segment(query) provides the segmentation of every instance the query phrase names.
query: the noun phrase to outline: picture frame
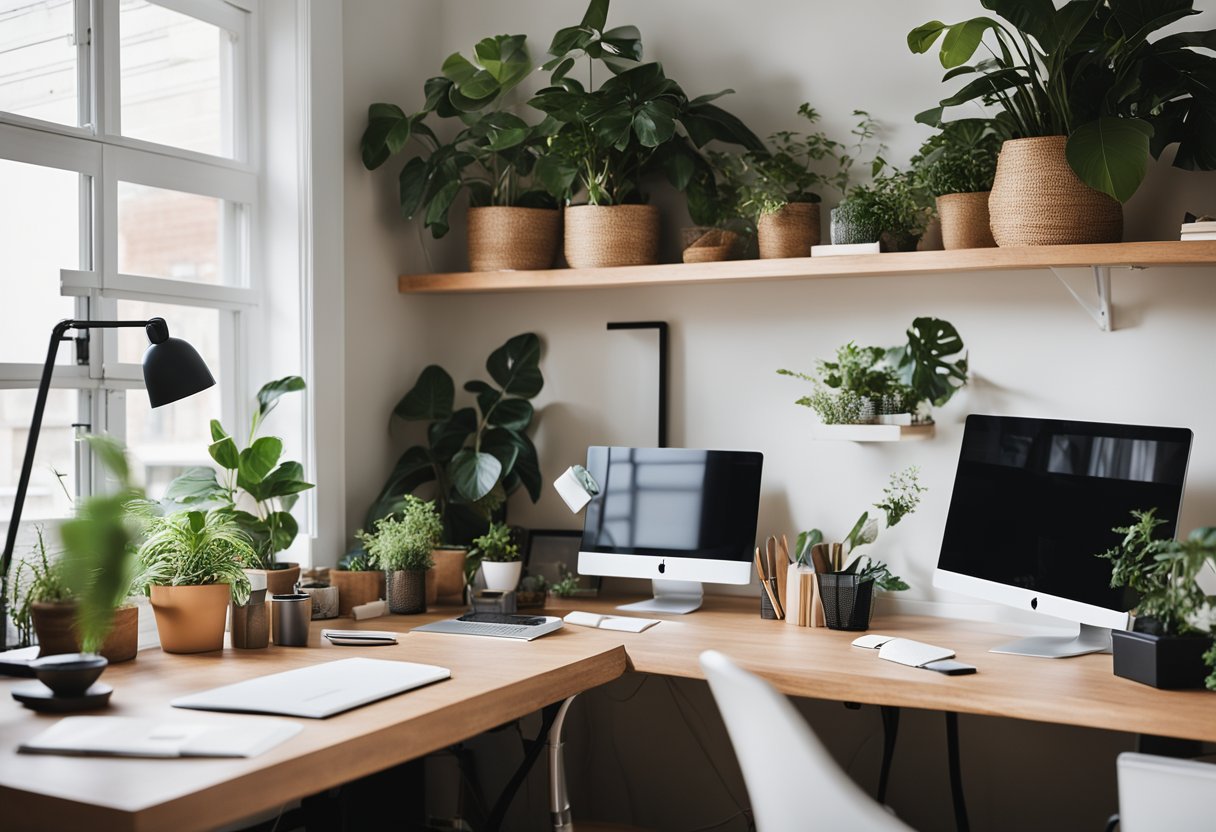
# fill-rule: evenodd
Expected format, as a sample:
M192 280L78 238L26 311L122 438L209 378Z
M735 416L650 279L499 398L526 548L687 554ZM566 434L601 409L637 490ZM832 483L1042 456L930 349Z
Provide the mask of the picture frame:
M582 535L581 530L557 529L530 529L528 535L527 544L523 561L525 574L542 576L550 586L562 579L565 574L571 574L579 577L579 585L572 597L594 597L598 595L602 579L598 576L578 576L578 556Z

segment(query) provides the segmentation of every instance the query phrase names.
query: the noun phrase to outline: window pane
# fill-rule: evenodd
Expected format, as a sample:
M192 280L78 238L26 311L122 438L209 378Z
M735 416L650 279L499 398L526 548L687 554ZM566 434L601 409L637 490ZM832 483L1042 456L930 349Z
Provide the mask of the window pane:
M78 123L77 98L77 51L74 41L73 0L0 0L0 110L73 126Z
M123 135L214 155L232 156L232 78L227 69L232 39L231 33L188 16L139 0L120 0L121 123Z
M78 420L78 391L52 389L49 393L22 518L22 523L64 517L70 515L75 487L75 430L71 425ZM0 525L6 526L10 517L25 451L37 391L32 390L0 390L0 518Z
M51 329L57 321L74 316L74 300L59 296L59 270L79 268L79 193L81 176L76 173L0 159L0 195L19 195L19 198L0 198L0 247L5 259L0 278L0 362L42 363L45 358ZM71 344L61 344L57 359L60 364L73 363L74 356Z
M223 201L215 198L123 182L118 182L118 269L121 273L216 284L226 282L222 262L223 231L225 207ZM239 277L232 274L230 282L236 283Z
M127 435L133 470L137 479L143 482L151 497L160 498L169 482L188 467L211 464L207 449L211 442L209 424L212 418L221 419L219 337L219 310L129 301L118 301L118 316L123 319L144 319L155 316L165 317L171 336L182 338L196 348L217 380L217 385L198 394L156 409L151 408L143 390L131 390L126 393ZM139 363L147 343L143 330L119 330L119 361L127 363Z

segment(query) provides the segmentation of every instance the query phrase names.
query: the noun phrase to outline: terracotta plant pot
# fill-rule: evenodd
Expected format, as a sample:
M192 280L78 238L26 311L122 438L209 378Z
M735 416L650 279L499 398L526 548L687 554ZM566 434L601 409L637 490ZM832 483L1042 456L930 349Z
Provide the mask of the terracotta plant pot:
M567 262L573 268L589 268L656 264L658 260L660 217L657 207L650 205L628 205L606 206L580 205L566 207L564 214L564 251Z
M82 647L75 624L76 606L75 602L33 603L31 611L33 625L39 641L39 657L81 652ZM138 648L138 609L132 605L116 609L112 628L98 652L112 664L136 659Z
M992 247L996 246L990 226L988 205L990 192L944 194L936 198L936 204L941 223L941 232L943 247L948 250Z
M481 567L486 583L486 589L493 591L514 591L518 585L521 577L522 565L521 561L503 562L495 562L483 561Z
M225 583L199 586L151 586L151 600L163 651L171 653L193 653L214 651L223 649L225 619L231 595L230 587Z
M809 257L811 246L820 244L820 207L818 203L788 203L776 212L762 214L756 222L760 259Z
M990 227L997 246L1052 245L1119 242L1122 238L1122 206L1118 201L1083 184L1071 169L1065 157L1066 136L1049 136L1004 141L998 160L993 187L989 199Z
M387 573L386 578L387 599L390 612L396 614L416 614L425 613L427 609L426 571L412 570L395 570Z
M432 554L435 564L427 573L428 595L428 603L442 601L450 603L460 603L463 597L464 583L464 569L467 549L463 547L446 547L433 550ZM432 599L432 584L434 596Z
M368 571L350 571L334 569L330 573L330 582L339 590L339 617L350 617L352 607L385 598L385 572L380 570Z
M528 270L552 269L556 257L559 237L560 211L553 209L495 206L469 208L467 213L468 225L468 256L471 271Z
M295 592L295 587L299 580L301 571L299 563L290 562L281 564L279 569L251 569L243 570L250 574L263 574L266 578L267 596L278 594L291 594Z

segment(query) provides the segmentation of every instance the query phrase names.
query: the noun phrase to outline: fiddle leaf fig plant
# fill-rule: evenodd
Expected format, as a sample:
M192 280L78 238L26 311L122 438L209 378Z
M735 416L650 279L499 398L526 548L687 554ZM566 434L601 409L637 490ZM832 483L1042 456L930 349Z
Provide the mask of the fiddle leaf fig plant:
M258 430L284 394L305 390L305 381L297 376L289 376L266 383L258 392L246 445L242 449L218 420L211 420L210 427L213 442L207 449L218 468L196 467L188 469L171 483L166 492L166 500L187 507L212 506L229 516L251 541L261 568L277 568L277 553L288 549L298 534L298 524L291 512L301 493L315 486L304 479L303 465L295 461L282 461L283 443L278 437L257 437Z
M925 124L940 125L945 109L974 102L996 105L1013 138L1067 135L1066 159L1082 182L1124 203L1136 192L1147 171L1150 156L1157 159L1168 145L1178 144L1174 165L1186 169L1216 170L1216 96L1212 94L1216 60L1211 54L1213 31L1193 31L1151 38L1165 27L1198 13L1192 0L1156 4L1130 0L1070 0L1058 7L1049 0L982 0L981 5L998 17L979 16L952 24L931 20L908 33L907 43L913 53L926 53L937 44L945 80L970 78L959 90L916 118Z

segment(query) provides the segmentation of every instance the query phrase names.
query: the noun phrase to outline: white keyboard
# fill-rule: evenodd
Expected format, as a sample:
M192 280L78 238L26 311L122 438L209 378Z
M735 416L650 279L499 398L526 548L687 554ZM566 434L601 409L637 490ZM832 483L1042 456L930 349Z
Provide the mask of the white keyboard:
M543 623L528 625L519 624L463 621L456 619L442 620L414 628L412 632L420 632L467 635L525 640L529 641L561 628L563 623L561 618L550 616L537 616L544 619Z

